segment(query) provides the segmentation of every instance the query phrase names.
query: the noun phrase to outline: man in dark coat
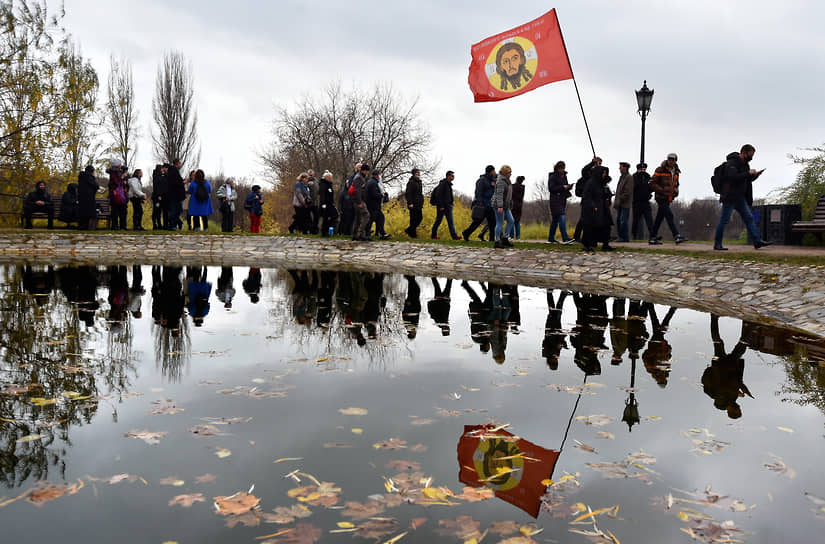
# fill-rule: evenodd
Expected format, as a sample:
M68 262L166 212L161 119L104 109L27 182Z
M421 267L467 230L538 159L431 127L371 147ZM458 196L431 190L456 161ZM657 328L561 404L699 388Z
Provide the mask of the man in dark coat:
M340 214L339 234L351 235L355 216L354 218L352 199L348 191L355 177L360 171L361 164L360 162L355 165L354 172L345 181L338 197L338 210Z
M180 170L182 163L177 157L167 170L168 192L168 223L167 228L170 230L181 230L183 225L181 220L182 206L183 201L186 197L186 190Z
M69 183L66 190L62 196L61 201L61 210L58 219L68 225L78 221L79 210L78 197L78 183Z
M562 161L558 161L554 166L553 172L548 175L548 186L551 216L551 222L548 237L548 243L559 243L555 238L555 231L559 228L562 238L562 243L567 244L572 243L573 239L569 237L567 232L566 215L566 206L567 200L571 195L570 191L574 186L568 182L566 169L566 164Z
M424 200L422 183L420 177L420 170L414 167L406 187L405 196L406 202L409 210L410 222L408 228L404 231L412 238L417 238L417 228L423 220L423 208Z
M582 241L584 251L594 251L598 242L602 242L602 251L611 251L616 249L609 245L609 238L610 228L613 223L610 211L610 201L613 194L607 186L611 180L608 167L596 166L591 169L591 176L584 188L581 203L581 222L583 230Z
M650 182L652 177L646 171L647 167L647 163L638 163L637 170L633 175L633 181L634 185L633 192L632 217L632 238L638 240L643 239L641 224L641 220L643 217L648 233L652 232L653 226L653 220L650 199L653 193Z
M167 176L168 172L168 165L157 164L152 175L152 195L153 211L152 216L153 230L166 229L168 224L168 180Z
M35 190L29 193L23 203L23 211L26 223L25 226L26 229L32 229L32 215L35 213L45 213L48 217L48 228L53 229L54 210L51 198L46 188L45 181L38 181L35 186Z
M334 192L332 180L332 172L325 171L319 183L319 212L322 219L321 230L321 235L323 238L331 235L330 229L334 229L336 221L338 218L338 211L336 210Z
M492 206L492 199L496 177L495 167L489 164L485 169L485 173L480 176L476 183L472 206L473 210L473 218L471 223L462 233L464 240L468 242L470 236L483 221L486 221L488 230L492 233L495 229L495 213ZM476 210L482 211L478 215Z
M763 241L754 221L750 208L752 201L752 182L758 178L764 170L757 171L748 167L755 153L755 147L750 144L744 144L739 153L733 152L728 154L722 182L722 191L720 197L722 204L722 212L715 233L714 250L727 250L722 245L724 231L734 210L738 212L751 236L756 250L771 243Z
M78 176L78 228L91 230L97 227L97 208L95 199L99 186L95 176L95 170L92 165L88 165Z
M592 169L602 164L603 160L599 156L594 156L589 163L584 166L581 171L581 178L576 182L575 191L576 196L582 197L586 186L591 177ZM574 240L578 242L582 241L582 235L583 225L581 215L574 232Z
M513 184L511 188L512 192L512 205L511 212L513 216L515 231L515 240L521 240L521 221L525 191L525 176L517 176L515 184Z
M461 239L455 231L453 215L454 197L452 183L455 177L454 172L450 170L446 172L446 177L442 179L434 190L431 199L435 204L437 211L437 216L431 230L431 239L437 239L437 233L443 218L446 218L448 229L453 240Z
M368 241L372 240L366 236L366 227L369 220L370 216L366 203L366 182L365 178L368 174L371 168L365 163L360 166L360 169L353 179L352 183L353 191L351 196L353 212L355 216L352 233L352 241Z
M371 228L371 224L375 223L375 233L383 240L389 239L390 235L385 232L385 217L382 210L382 205L385 200L385 195L380 185L380 171L376 169L372 171L372 176L366 184L366 203L370 218L365 229L368 237Z

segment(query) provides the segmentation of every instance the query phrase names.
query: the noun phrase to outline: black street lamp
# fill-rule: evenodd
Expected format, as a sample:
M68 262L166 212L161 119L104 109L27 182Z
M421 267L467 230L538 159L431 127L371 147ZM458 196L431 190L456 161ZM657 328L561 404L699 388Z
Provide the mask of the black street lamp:
M640 417L638 409L638 403L635 397L635 380L636 358L631 353L631 360L632 364L631 369L631 374L630 391L628 399L626 401L623 413L622 421L628 424L629 431L632 431L632 426L640 422Z
M647 87L645 80L641 89L635 91L637 100L638 112L641 118L642 123L641 134L641 145L640 162L644 163L645 143L645 124L647 116L650 111L654 92L654 90Z

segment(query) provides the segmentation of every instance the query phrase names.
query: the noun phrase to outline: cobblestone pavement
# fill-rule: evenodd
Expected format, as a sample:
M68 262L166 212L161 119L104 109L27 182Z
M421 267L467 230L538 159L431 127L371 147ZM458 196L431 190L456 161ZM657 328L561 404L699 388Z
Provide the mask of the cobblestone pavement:
M25 262L52 264L79 262L102 264L187 264L377 270L386 272L428 276L438 276L540 287L559 288L647 300L801 330L819 336L825 336L825 266L799 266L713 258L713 249L703 244L681 244L678 248L688 250L698 245L708 250L708 257L634 252L634 244L622 244L621 252L589 254L577 251L558 251L548 244L547 249L521 249L494 250L491 246L447 245L401 242L356 243L346 240L311 237L207 235L154 235L59 233L0 233L0 259L8 263ZM823 249L796 248L788 249L773 246L758 251L766 254L823 255ZM754 251L750 246L731 246L731 251ZM656 248L672 249L678 247L671 243Z

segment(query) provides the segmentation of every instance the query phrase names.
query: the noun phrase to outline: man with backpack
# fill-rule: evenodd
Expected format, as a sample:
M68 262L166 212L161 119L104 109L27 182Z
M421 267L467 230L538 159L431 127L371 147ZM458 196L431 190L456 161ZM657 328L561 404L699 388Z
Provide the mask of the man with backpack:
M677 163L678 158L675 153L669 153L667 157L655 171L651 181L651 185L654 192L657 205L657 214L650 234L649 245L661 245L661 239L658 235L658 230L662 222L666 220L677 245L688 240L678 231L671 207L673 200L679 196L679 182L680 170Z
M430 199L430 204L436 207L437 211L437 216L431 230L431 239L437 239L437 233L443 218L446 218L448 229L453 240L457 240L461 238L456 232L454 225L453 214L454 198L452 186L452 182L455 177L452 170L446 172L446 177L442 179L432 193Z
M712 180L713 189L718 190L723 209L716 229L713 249L719 251L728 250L722 244L724 231L734 210L738 212L752 238L755 250L772 244L763 240L755 224L750 208L752 204L752 182L758 178L764 170L757 170L749 168L749 164L755 153L755 147L750 144L746 144L741 147L740 153L732 152L726 156L726 162L716 168Z

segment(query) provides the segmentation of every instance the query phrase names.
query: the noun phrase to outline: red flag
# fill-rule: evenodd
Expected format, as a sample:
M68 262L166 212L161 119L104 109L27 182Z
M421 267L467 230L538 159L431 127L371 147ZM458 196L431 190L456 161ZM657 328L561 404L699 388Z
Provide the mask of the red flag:
M558 451L543 448L503 430L491 432L492 425L466 425L457 447L458 460L460 468L459 481L471 487L490 487L496 496L520 508L532 516L537 518L541 505L541 498L547 486L541 481L551 478L559 455Z
M555 8L535 20L484 40L471 47L472 60L469 69L468 82L476 102L498 101L517 96L549 83L574 78L555 10Z

